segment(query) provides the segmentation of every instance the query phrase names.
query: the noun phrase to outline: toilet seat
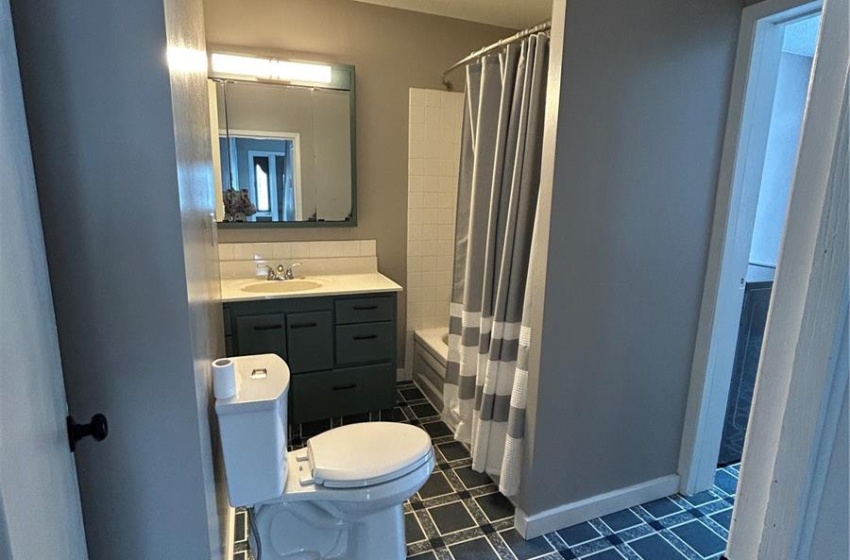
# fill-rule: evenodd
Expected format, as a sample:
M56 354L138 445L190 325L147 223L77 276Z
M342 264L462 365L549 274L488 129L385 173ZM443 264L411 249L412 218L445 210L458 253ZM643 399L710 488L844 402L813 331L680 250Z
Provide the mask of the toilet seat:
M296 457L301 464L306 461L310 467L301 469L300 484L305 485L314 484L337 489L366 487L384 483L404 476L431 460L432 446L430 438L422 429L406 424L387 422L373 422L349 425L330 430L308 440L306 449L296 452Z

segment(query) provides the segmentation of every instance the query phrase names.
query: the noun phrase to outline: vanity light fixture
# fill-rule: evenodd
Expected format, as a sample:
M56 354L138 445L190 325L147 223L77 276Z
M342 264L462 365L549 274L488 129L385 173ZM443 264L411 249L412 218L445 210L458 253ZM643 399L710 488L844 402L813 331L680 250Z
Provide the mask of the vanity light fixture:
M261 58L248 56L219 53L211 53L211 70L214 74L250 77L259 79L330 84L332 80L332 68L328 65L299 62L294 62L268 58Z

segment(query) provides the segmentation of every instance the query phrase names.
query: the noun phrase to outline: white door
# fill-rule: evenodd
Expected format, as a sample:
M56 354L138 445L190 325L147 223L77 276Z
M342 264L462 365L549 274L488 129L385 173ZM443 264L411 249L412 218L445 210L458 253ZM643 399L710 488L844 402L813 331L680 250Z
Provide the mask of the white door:
M8 0L0 0L0 168L2 175L0 182L0 484L0 558L12 560L47 559L85 560L87 556L74 461L69 449L65 420L67 409L47 266Z

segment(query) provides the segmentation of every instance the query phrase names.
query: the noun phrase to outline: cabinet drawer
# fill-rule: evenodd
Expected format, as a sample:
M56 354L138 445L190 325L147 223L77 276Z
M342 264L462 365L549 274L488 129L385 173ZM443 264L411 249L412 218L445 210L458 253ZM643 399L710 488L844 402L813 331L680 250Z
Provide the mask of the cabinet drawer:
M387 321L394 320L394 298L391 296L381 296L345 299L335 301L336 321L337 324L345 324Z
M333 369L333 324L331 311L317 311L316 312L286 313L286 327L288 354L288 362L291 373L298 373Z
M341 369L327 372L307 373L293 377L291 381L291 423L299 423L365 412L392 408L394 404L395 373L390 363L370 366Z
M337 326L336 330L336 355L338 364L351 364L384 361L392 361L395 351L395 327L393 322Z
M286 347L286 331L283 313L252 315L237 317L236 322L237 338L236 343L238 355L250 355L268 353L274 353L285 359L287 358Z

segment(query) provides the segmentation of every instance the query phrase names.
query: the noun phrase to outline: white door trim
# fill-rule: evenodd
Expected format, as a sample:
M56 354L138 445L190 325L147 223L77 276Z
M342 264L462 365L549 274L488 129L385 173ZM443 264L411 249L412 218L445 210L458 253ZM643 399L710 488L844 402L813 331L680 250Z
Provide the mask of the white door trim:
M735 64L710 245L683 432L678 471L681 478L680 493L692 494L711 488L713 484L734 360L743 295L743 282L747 267L777 78L783 27L787 22L816 13L822 8L820 0L766 0L744 9Z
M728 555L731 559L807 559L828 465L835 441L839 410L846 398L848 367L846 360L850 250L848 236L848 145L850 134L847 99L850 76L849 0L827 0L797 163L786 228L762 352L733 523L731 528Z
M301 133L297 132L280 132L258 131L243 129L232 129L228 131L230 136L264 139L270 139L289 140L293 142L292 152L294 160L293 163L293 183L295 211L295 221L304 221L304 211L302 205L301 162L301 148L300 139Z
M569 527L590 519L597 518L665 497L675 493L679 486L679 478L675 474L662 477L588 498L565 504L531 515L524 512L521 508L517 508L515 514L515 523L516 529L524 539L532 539L565 527Z
M248 163L249 181L250 189L249 194L253 196L253 202L259 207L259 194L256 187L256 167L252 164L255 156L266 157L269 161L268 185L269 209L266 211L262 211L258 208L257 215L264 216L268 216L274 221L282 220L277 211L278 206L276 156L285 157L285 153L262 150L248 150Z

